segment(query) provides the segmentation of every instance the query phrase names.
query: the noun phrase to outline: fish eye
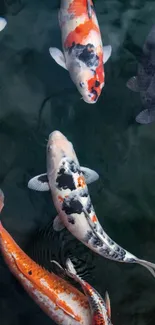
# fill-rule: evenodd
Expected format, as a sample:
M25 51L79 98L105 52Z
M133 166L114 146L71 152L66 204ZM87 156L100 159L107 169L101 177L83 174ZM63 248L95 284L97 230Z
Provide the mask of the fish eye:
M84 82L80 82L80 87L82 88L86 87L85 86Z

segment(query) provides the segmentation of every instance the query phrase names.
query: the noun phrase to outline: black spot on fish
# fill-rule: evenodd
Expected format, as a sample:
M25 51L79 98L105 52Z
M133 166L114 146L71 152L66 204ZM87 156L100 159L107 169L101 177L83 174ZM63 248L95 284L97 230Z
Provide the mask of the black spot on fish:
M77 199L73 198L69 199L71 200L64 200L62 207L62 210L65 211L66 214L69 215L73 214L74 213L81 214L83 210L83 206L82 205Z
M59 172L58 173L57 180L56 178L57 187L60 188L65 189L69 188L71 191L76 189L74 181L72 175L70 175L66 173L64 168L61 168Z
M80 82L80 86L82 89L85 85L84 84L84 82Z
M92 244L95 248L100 247L104 246L103 245L103 241L102 243L101 239L99 239L94 233L94 236L92 238Z
M75 219L71 216L68 217L68 222L72 224L75 224Z
M113 240L111 238L107 237L107 242L108 240L109 245L113 246L115 244Z
M95 52L95 48L93 44L82 45L78 43L79 44L75 44L75 42L73 42L71 47L69 48L68 49L68 53L71 54L76 57L81 61L85 63L86 65L86 66L90 67L90 68L94 66L97 67L99 63L99 58L96 54Z
M80 166L79 166L78 166L73 160L69 161L68 165L69 164L68 168L69 168L71 172L80 174Z
M87 203L86 209L89 214L90 214L93 209L92 204L90 198Z
M84 240L87 244L92 237L93 235L93 232L91 231L87 231L87 232L84 239Z
M96 80L95 83L95 87L99 87L100 86L100 82Z
M29 273L27 274L32 275L32 271L31 270L27 272Z
M98 93L97 92L94 88L93 86L91 89L91 93L95 96L94 101L96 101L98 97Z

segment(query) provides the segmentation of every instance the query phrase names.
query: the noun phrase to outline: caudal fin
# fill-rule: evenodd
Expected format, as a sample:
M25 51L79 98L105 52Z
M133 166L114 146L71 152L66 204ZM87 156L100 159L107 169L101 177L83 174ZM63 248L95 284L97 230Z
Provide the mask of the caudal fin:
M136 263L141 265L148 269L153 276L154 278L155 276L155 264L147 261L145 260L137 259Z
M142 124L147 124L151 123L155 121L155 109L149 110L150 109L146 109L144 110L138 114L136 118L136 122Z
M2 190L0 188L0 214L4 206L4 194Z

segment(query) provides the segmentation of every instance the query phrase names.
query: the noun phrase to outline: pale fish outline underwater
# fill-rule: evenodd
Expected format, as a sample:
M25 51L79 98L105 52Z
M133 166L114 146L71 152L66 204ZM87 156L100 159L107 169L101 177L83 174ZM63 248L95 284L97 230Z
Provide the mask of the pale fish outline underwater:
M33 190L42 191L51 191L53 202L58 214L53 222L53 228L57 231L61 231L65 227L79 240L85 245L98 254L113 261L129 263L139 264L147 268L155 278L155 264L138 258L113 241L105 232L99 222L94 210L90 197L87 184L96 180L96 174L91 170L87 169L86 180L83 167L81 168L72 144L60 131L54 131L49 135L49 139L47 145L47 174L42 174L32 178L28 183L28 187ZM91 181L90 182L89 173L91 177Z
M84 295L76 288L67 281L52 272L49 272L32 260L17 244L0 222L0 250L7 265L12 273L19 281L29 295L51 319L55 321L57 324L66 325L112 325L111 320L111 315L110 300L107 292L104 301L98 292L90 285L79 277L76 272L70 259L66 260L66 270L63 269L58 262L54 261L69 277L71 277L83 287ZM4 206L4 194L0 189L0 214Z
M112 49L110 45L105 46L103 47L100 30L92 0L61 0L61 4L59 12L59 23L61 31L63 54L58 48L50 47L49 52L53 59L62 67L69 71L70 76L73 82L82 96L83 100L87 103L92 104L97 102L105 83L105 78L104 65L108 60L111 55Z
M131 90L140 94L140 97L142 105L143 110L136 116L136 122L142 124L147 124L151 123L155 121L155 25L153 25L144 43L143 48L141 51L141 55L138 59L138 67L137 76L134 76L129 79L127 83L127 87Z

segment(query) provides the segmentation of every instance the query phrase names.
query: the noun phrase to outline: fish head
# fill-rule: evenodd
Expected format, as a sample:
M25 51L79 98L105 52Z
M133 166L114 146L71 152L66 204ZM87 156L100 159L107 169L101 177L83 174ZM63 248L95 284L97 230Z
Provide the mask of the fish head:
M102 89L104 85L102 81L101 83L99 76L97 75L95 70L86 69L82 71L77 75L77 82L76 84L79 91L82 96L82 98L86 103L91 104L95 104L97 101L101 93Z
M51 174L60 166L62 159L67 157L69 159L79 164L72 144L60 131L53 131L49 136L47 147L47 171L48 175Z
M83 99L86 103L92 104L96 103L101 93L102 89L104 85L104 74L103 55L103 51L98 52L96 53L95 49L89 44L88 43L87 47L81 48L77 52L76 50L76 55L72 53L72 57L70 54L68 61L69 62L68 67L69 72L72 80L76 86Z

